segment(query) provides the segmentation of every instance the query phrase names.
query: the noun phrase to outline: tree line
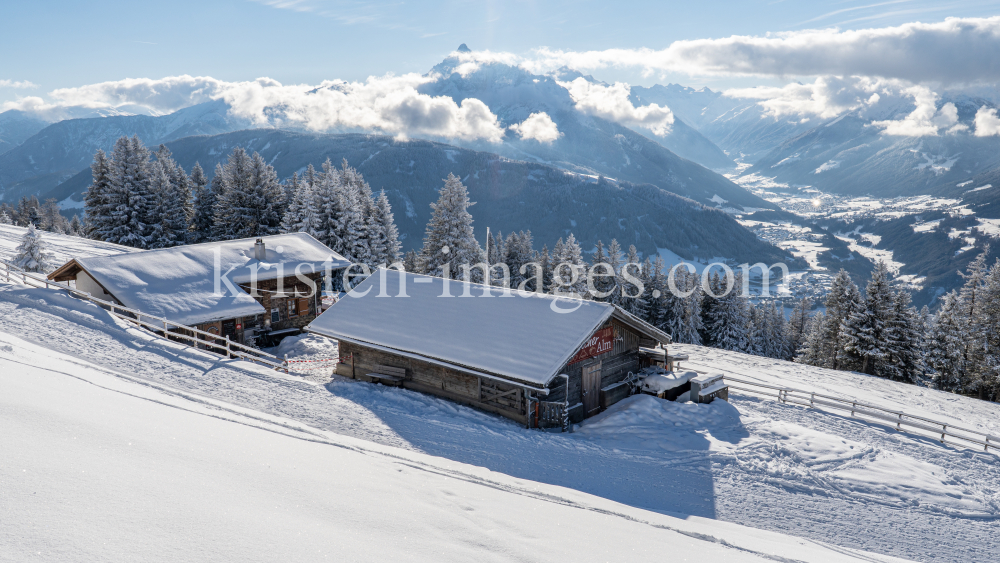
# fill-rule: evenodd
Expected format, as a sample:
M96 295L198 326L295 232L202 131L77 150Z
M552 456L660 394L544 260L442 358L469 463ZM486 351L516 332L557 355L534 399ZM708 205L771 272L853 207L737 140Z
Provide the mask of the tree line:
M340 168L334 167L328 158L319 172L311 164L300 180L298 173L281 183L274 169L257 152L249 153L241 147L234 148L226 162L218 164L210 182L199 162L194 164L189 174L174 160L168 148L162 145L153 153L136 137L119 137L110 154L98 149L91 166L93 181L84 195L86 218L83 230L89 238L137 248L152 249L204 242L258 237L291 232L307 232L350 261L373 266L397 261L400 245L392 211L384 192L375 195L363 177L344 160Z

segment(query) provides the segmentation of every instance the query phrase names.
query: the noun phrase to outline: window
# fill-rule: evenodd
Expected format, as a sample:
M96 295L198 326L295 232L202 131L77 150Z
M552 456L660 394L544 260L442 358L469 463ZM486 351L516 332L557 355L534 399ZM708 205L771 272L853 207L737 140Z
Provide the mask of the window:
M280 322L280 315L278 306L271 309L271 323L276 323Z
M292 299L287 300L288 314L289 317L297 316L296 307L296 302Z

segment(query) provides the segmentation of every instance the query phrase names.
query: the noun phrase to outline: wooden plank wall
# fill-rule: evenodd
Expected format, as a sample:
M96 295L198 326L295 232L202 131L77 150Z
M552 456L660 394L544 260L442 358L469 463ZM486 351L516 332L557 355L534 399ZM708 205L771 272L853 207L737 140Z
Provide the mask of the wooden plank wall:
M353 356L355 377L377 372L376 366L381 365L406 368L406 378L402 387L427 393L479 408L514 420L522 424L526 422L523 390L519 387L494 380L487 380L431 363L351 343L340 342L340 357Z

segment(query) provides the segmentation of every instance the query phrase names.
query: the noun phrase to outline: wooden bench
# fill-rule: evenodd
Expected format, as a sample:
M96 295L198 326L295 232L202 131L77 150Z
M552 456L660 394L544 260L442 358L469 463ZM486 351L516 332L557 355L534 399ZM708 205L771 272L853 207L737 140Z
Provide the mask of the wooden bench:
M399 387L406 378L406 370L405 368L382 365L375 365L375 373L367 373L366 376L370 382Z

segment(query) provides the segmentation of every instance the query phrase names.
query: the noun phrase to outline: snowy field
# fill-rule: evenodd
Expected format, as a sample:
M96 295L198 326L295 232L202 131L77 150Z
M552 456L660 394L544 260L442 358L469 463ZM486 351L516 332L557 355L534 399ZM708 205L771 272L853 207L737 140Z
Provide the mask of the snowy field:
M560 486L529 481L417 451L417 444L395 431L373 409L404 408L416 416L437 413L406 432L440 436L441 424L466 427L479 437L478 449L488 449L496 436L520 434L521 443L552 440L545 434L517 429L500 420L413 393L349 381L354 397L382 397L369 403L345 398L318 385L184 348L118 324L98 309L50 292L0 285L0 389L0 449L0 482L4 482L0 561L317 561L321 560L466 561L636 561L660 559L667 553L677 561L892 561L883 557L701 517L660 514ZM30 333L12 334L10 329L31 317L45 325ZM731 418L735 409L723 404L693 416ZM540 461L529 448L520 463L532 465ZM364 433L375 442L350 436ZM406 449L384 445L395 440Z
M132 248L73 236L46 232L42 231L42 238L55 258L55 262L61 265L73 258L93 256L103 256L137 251ZM0 259L8 260L12 259L23 236L27 232L27 228L0 224Z
M405 526L373 524L365 529L370 543L390 549L379 534L428 531L430 505L447 513L469 495L478 499L463 518L448 521L458 532L430 531L448 547L495 546L485 536L473 541L474 531L515 528L525 541L496 557L552 560L557 546L584 559L614 559L608 552L574 547L588 545L560 515L518 504L541 496L563 507L589 503L643 522L670 522L667 528L683 525L740 547L724 554L735 561L749 552L778 554L740 541L755 536L731 523L804 538L807 546L833 545L919 561L999 561L994 544L1000 509L1000 456L952 447L842 415L736 394L730 403L703 405L669 403L642 396L629 398L566 434L529 431L509 421L430 396L331 376L319 370L290 376L197 352L118 324L103 311L54 291L0 285L0 374L44 378L57 387L99 375L131 394L160 393L201 417L201 411L270 429L266 440L240 435L229 448L227 430L197 426L173 432L171 422L128 415L129 423L108 422L122 441L99 435L92 444L94 463L128 457L127 443L151 433L143 462L157 467L163 443L183 449L163 452L164 473L141 478L116 469L105 483L98 466L68 462L90 450L44 460L46 471L68 471L58 488L84 508L109 495L122 504L162 496L174 499L164 510L192 529L201 529L202 516L185 516L205 497L219 534L261 538L250 517L282 523L272 546L282 546L297 533L303 550L320 550L319 521L335 541L345 541L338 530L344 496L360 495L355 502L389 507L384 519L414 502ZM692 355L691 367L852 397L997 433L1000 405L860 376L697 347L676 347ZM55 402L46 408L46 393L20 383L16 394L3 393L4 412L28 417L27 428L48 429L17 442L18 460L0 470L27 473L38 447L62 452L71 433L58 431L83 424L74 409L110 416L129 411L95 396L93 409ZM81 543L104 537L79 510L71 521L56 508L58 493L46 503L15 502L23 521L71 531ZM373 479L340 477L374 459L373 450L387 457L462 468L455 487L480 486L468 473L521 484L464 489L458 494L431 475L454 475L397 461L370 472ZM333 356L336 347L313 336L283 345L308 357ZM286 454L279 443L259 452L246 445L271 440L278 432L296 436L294 452ZM314 453L312 449L329 442L365 451L361 460L337 458L341 453ZM42 552L45 535L25 522L14 536ZM506 501L493 496L498 489L522 498L524 489L545 492L511 501L510 512L483 509ZM779 556L792 560L837 560L830 551L814 557L804 548ZM19 500L38 490L33 481L15 487ZM194 544L208 551L212 531L195 534ZM549 533L526 531L541 520L555 523ZM629 545L609 531L599 545ZM622 535L646 538L648 524L626 531ZM158 529L153 542L162 547L172 532ZM222 487L216 496L201 494L206 482ZM402 505L378 496L389 486ZM187 484L181 491L157 489L163 484ZM172 463L190 459L193 474ZM624 559L644 559L639 552L621 551ZM423 492L419 499L400 496L408 489ZM693 560L720 560L706 551ZM250 500L229 502L243 490ZM2 438L10 441L27 431L21 429ZM52 392L84 396L69 388ZM378 519L364 510L358 518Z

